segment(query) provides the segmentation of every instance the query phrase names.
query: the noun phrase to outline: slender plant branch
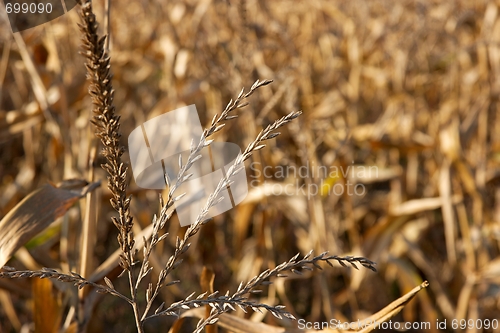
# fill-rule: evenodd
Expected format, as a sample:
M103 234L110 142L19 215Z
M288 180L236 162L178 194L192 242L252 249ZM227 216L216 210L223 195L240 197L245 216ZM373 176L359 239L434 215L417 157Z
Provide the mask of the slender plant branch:
M281 133L272 133L276 130L299 116L302 112L292 112L271 124L259 133L256 139L249 144L243 153L238 154L233 164L227 171L226 175L220 180L213 193L208 197L207 202L198 215L196 221L188 227L182 239L177 236L176 245L174 252L167 262L165 266L160 272L158 281L154 290L149 286L146 293L147 303L146 310L140 320L146 319L153 302L156 298L166 279L172 270L183 262L179 257L188 250L191 244L187 241L198 232L202 225L206 224L210 220L205 220L205 216L207 215L210 208L214 206L223 200L221 193L224 189L231 185L231 178L244 168L243 162L252 156L253 152L257 151L265 147L265 144L260 144L264 141L274 138ZM192 147L191 151L195 150Z
M149 265L149 259L152 249L160 242L167 237L168 233L159 237L159 230L163 229L166 223L172 215L174 210L173 207L174 203L181 198L184 194L174 197L176 190L187 180L191 177L191 174L186 174L194 163L201 157L200 153L202 149L210 145L214 141L208 139L221 130L225 125L224 120L230 120L239 116L230 114L236 110L245 107L249 103L244 101L253 94L260 87L270 84L273 81L269 80L261 81L257 80L246 93L244 87L235 100L230 101L220 115L216 114L213 118L209 127L204 130L197 144L192 143L189 156L188 156L185 164L181 164L179 172L174 184L173 185L165 174L165 180L169 188L167 203L163 204L163 198L160 197L162 209L159 218L155 215L153 219L153 231L150 243L145 240L145 246L143 249L143 258L136 285L136 289L138 289L140 281L150 273L152 269ZM159 282L153 292L151 284L146 291L146 299L148 300L142 319L146 317L152 305L152 302L156 297L170 271L169 269L164 277L160 272ZM151 303L149 301L151 296Z
M111 285L106 286L88 281L77 273L73 272L69 274L62 273L50 268L44 268L38 271L33 271L29 270L23 271L16 271L15 268L4 266L1 269L5 270L0 273L0 278L32 278L37 277L41 279L48 278L58 280L63 282L72 283L80 289L86 286L90 286L95 287L97 292L102 293L108 293L118 297L126 301L127 303L132 304L133 301L119 292Z
M190 299L194 294L189 295L186 299L176 302L164 310L164 303L151 315L145 319L168 315L174 315L178 316L182 310L200 307L203 305L210 305L212 309L209 316L198 323L197 328L194 332L200 332L207 325L215 324L219 315L229 311L234 311L236 306L247 312L247 308L261 312L261 309L266 309L278 319L286 318L291 319L296 319L293 315L286 311L282 305L272 306L251 301L244 295L257 294L263 291L255 288L262 286L274 283L268 280L273 277L287 277L283 272L289 271L297 275L302 275L303 270L311 271L315 268L322 269L318 262L325 262L333 267L332 261L337 261L340 265L345 266L349 264L358 270L357 264L376 272L375 263L365 258L348 256L346 257L332 256L325 252L310 259L313 252L312 250L298 261L300 254L296 255L286 262L284 262L271 270L269 269L264 271L245 284L241 283L235 293L229 297L229 292L224 296L217 296L218 292L213 293L203 300L207 293L203 293L193 300Z
M121 159L125 149L120 143L120 117L116 115L113 103L114 92L111 84L112 76L110 69L110 59L105 48L106 36L100 38L97 31L98 25L92 9L92 0L80 0L80 15L83 22L79 26L83 36L83 54L87 59L87 76L90 81L89 91L93 102L93 116L91 120L96 129L96 135L101 141L104 147L102 153L106 160L102 167L108 174L108 187L112 194L111 205L118 212L118 217L112 217L112 221L119 232L117 239L122 251L120 258L120 266L128 275L132 304L138 331L142 333L142 327L139 320L139 311L136 300L137 294L135 287L134 276L131 269L134 261L133 247L135 242L132 231L133 219L130 214L130 197L126 198L127 184L127 173L128 169Z

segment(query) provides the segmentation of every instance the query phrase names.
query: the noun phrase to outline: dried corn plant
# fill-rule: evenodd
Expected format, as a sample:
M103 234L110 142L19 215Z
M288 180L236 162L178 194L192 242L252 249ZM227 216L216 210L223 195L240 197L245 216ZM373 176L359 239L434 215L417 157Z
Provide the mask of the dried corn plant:
M227 314L221 300L247 301L238 298L238 284L280 267L296 254L315 250L309 261L326 251L351 259L363 257L376 261L379 273L333 268L319 272L300 268L286 279L276 279L258 295L258 304L284 305L291 316L317 323L334 318L347 323L384 309L378 318L394 315L392 322L482 321L498 319L499 215L499 181L498 53L499 7L495 1L347 1L203 1L185 0L124 3L119 0L113 3L109 24L111 60L95 49L95 64L107 76L106 60L114 68L113 89L100 77L93 90L108 97L98 100L109 118L97 119L102 133L116 126L113 102L120 115L120 129L123 134L157 115L187 104L196 104L208 132L224 123L215 138L243 145L259 137L259 130L298 109L304 113L285 127L277 140L266 141L268 147L254 152L245 163L249 176L250 193L241 205L203 225L187 240L188 228L179 227L172 203L179 194L170 189L156 193L138 188L129 176L108 182L100 164L109 164L108 170L125 171L101 155L89 123L90 105L82 62L76 10L41 27L12 36L4 21L0 30L0 217L18 211L22 198L48 190L47 182L62 184L68 179L82 179L71 191L72 198L59 213L48 211L39 218L53 216L57 220L13 255L7 265L48 277L58 274L76 284L92 283L77 294L63 284L42 285L38 279L0 279L0 326L6 331L18 331L44 314L65 331L77 322L88 331L136 331L136 321L120 298L103 296L91 290L117 291L128 300L136 299L140 315L147 312L144 330L153 332L160 323L175 333L196 330L192 317L206 323L213 309L219 330L300 332L296 322L252 311ZM272 78L274 82L253 94L250 104L229 114L239 116L227 122L220 114L244 102L226 104L245 85L260 78ZM180 301L200 308L181 311L181 319L171 316L155 317L154 312L164 302L161 314ZM107 156L115 159L125 141L111 134L114 147L106 147ZM428 279L430 287L408 303L412 289ZM202 301L216 290L236 290L226 296L214 295L213 307ZM98 188L86 193L83 188L100 180L114 191ZM101 2L93 2L97 19L106 14ZM500 332L490 325L475 331ZM114 193L122 187L128 185L126 196ZM36 299L55 299L44 307ZM109 204L110 199L122 211L118 214ZM52 267L58 270L41 272L41 267ZM384 306L399 298L399 305ZM118 228L107 222L114 217ZM126 150L120 158L129 159ZM49 190L57 193L59 184Z
M168 233L159 235L172 216L174 203L183 196L175 193L182 183L188 180L192 174L187 174L193 164L201 157L200 152L212 142L209 138L224 127L223 121L238 117L230 113L247 105L246 99L259 88L272 82L257 80L247 93L243 89L235 100L231 100L220 115L215 115L209 128L205 129L198 143L193 143L185 164L179 159L180 170L176 180L172 183L165 177L169 191L166 203L160 195L162 209L160 216L153 219L150 240L143 237L143 256L138 274L133 270L136 260L136 243L132 229L134 224L130 211L131 197L127 197L127 166L121 161L125 149L120 143L120 118L116 115L113 103L114 94L110 69L110 59L105 49L106 37L100 38L97 31L98 26L90 0L81 2L81 17L84 22L80 25L84 49L82 53L87 59L86 67L91 84L89 90L93 104L93 116L91 121L96 128L96 135L104 147L102 154L107 161L101 167L107 172L108 188L112 195L110 202L119 217L112 217L112 221L118 231L117 241L120 247L119 265L123 271L120 275L127 274L131 295L126 295L117 290L109 278L104 277L104 281L107 286L94 283L77 273L65 274L53 269L18 271L11 267L3 265L20 246L23 239L30 238L42 229L46 227L46 223L40 224L36 217L29 218L23 225L36 225L35 231L26 232L22 227L13 230L11 226L21 218L16 215L21 215L33 207L31 201L42 201L41 205L33 208L58 212L59 208L45 207L43 199L54 200L58 198L50 192L41 195L37 193L30 200L22 202L15 211L21 213L6 216L1 225L7 238L9 229L16 231L10 238L20 237L14 245L2 244L3 266L4 272L0 272L0 277L15 279L28 277L49 278L59 281L72 283L79 288L91 286L101 293L117 296L131 305L133 310L137 331L143 333L145 321L160 316L170 315L179 316L181 311L206 305L212 307L207 317L199 321L194 332L201 332L206 326L215 324L222 313L240 308L244 311L248 309L255 311L267 310L277 318L296 319L280 305L272 306L249 300L248 294L259 292L257 288L265 283L270 284L269 278L283 276L283 272L290 271L296 274L301 274L299 269L310 270L314 267L322 268L317 263L323 261L331 265L330 260L335 260L344 266L349 263L356 268L358 264L375 271L374 263L362 257L346 257L330 256L325 252L308 260L312 254L312 250L302 259L298 261L298 254L288 261L271 270L266 270L245 284L241 283L237 291L232 295L218 296L219 292L203 293L193 299L194 292L183 299L166 306L164 301L152 314L150 311L161 289L179 282L175 281L166 284L166 279L173 270L182 263L181 255L185 253L191 245L190 240L211 219L206 219L209 210L223 199L221 192L229 186L234 176L244 168L244 162L256 152L265 147L264 141L276 138L280 133L275 131L298 117L302 112L293 112L279 119L262 130L243 152L238 155L233 164L222 178L194 223L188 227L183 238L177 237L174 252L161 270L155 286L150 282L145 292L146 300L146 308L141 310L138 297L141 282L153 271L149 259L154 248L167 237ZM84 330L84 321L79 321L79 331ZM55 218L50 216L44 220Z

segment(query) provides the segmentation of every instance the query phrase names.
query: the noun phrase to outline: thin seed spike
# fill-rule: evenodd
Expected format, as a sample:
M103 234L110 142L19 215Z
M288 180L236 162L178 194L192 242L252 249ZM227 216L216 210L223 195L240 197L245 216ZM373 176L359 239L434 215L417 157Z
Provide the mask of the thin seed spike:
M237 100L240 100L243 95L244 91L244 89L243 87L239 94L237 98Z

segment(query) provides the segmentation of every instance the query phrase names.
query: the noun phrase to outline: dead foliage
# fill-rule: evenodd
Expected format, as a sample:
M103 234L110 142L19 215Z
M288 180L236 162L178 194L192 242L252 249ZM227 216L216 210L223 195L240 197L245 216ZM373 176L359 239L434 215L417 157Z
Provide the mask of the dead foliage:
M192 292L236 290L240 281L248 281L267 269L272 270L298 252L330 253L349 258L365 257L376 262L378 271L332 268L290 274L287 279L276 279L255 298L271 307L282 303L293 316L310 322L334 319L347 323L376 314L400 322L430 322L434 333L436 320L498 320L500 259L500 122L498 102L500 71L500 29L499 6L495 1L372 1L288 0L266 1L116 1L112 2L109 47L113 72L114 105L123 136L115 144L125 146L128 133L147 120L184 105L195 104L206 127L242 89L257 80L272 79L274 83L259 90L245 108L214 136L215 140L234 142L243 148L254 141L262 128L298 109L304 114L280 130L282 134L246 160L250 193L244 203L204 225L190 241L191 249L183 255L184 263L171 272L165 282L182 281L158 292L154 307L183 300ZM40 305L31 306L30 300L52 293L55 301L43 311L64 331L76 331L76 322L90 332L135 332L135 322L123 300L91 292L76 292L57 278L81 285L102 285L102 292L128 291L128 281L116 277L131 264L131 252L128 234L133 233L138 249L154 234L153 215L162 215L158 195L169 198L168 189L161 193L138 188L130 175L118 181L129 186L131 223L122 208L122 224L127 226L119 247L111 217L118 216L109 203L113 196L100 165L106 163L90 122L92 109L81 46L77 9L49 23L14 35L3 18L0 24L0 217L4 218L32 192L67 179L101 180L103 185L65 209L65 215L48 211L39 216L47 224L57 217L57 221L21 247L7 264L31 276L43 266L58 270L40 273L56 279L51 286L22 279L0 279L0 323L2 331L18 331L38 320ZM297 331L297 322L278 319L269 314L236 312L220 316L217 330L247 326L249 330ZM160 280L162 270L188 229L180 227L174 214L163 232L171 234L148 255L153 273L140 285L143 291ZM185 312L182 325L170 316L151 320L144 330L153 331L161 325L177 332L192 331L196 323L187 317L207 318L206 303L201 308ZM198 284L205 266L212 269L214 282ZM104 22L104 4L94 3L98 20ZM429 287L407 304L408 299L424 286L427 279ZM68 272L82 273L88 284ZM103 23L97 32L102 36L108 30ZM398 298L406 301L385 307ZM475 331L500 332L486 327Z

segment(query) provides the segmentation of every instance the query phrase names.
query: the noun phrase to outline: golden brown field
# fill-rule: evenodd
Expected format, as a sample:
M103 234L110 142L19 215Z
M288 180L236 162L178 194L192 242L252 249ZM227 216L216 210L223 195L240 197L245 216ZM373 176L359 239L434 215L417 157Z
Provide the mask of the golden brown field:
M266 269L271 270L300 252L301 258L308 253L363 257L376 262L377 273L353 261L357 269L318 262L324 270L303 268L262 288L262 292L250 297L260 304L283 305L298 320L278 319L268 312L232 311L215 325L205 327L205 332L304 332L301 322L351 322L368 317L428 280L429 286L388 317L392 323L413 323L408 332L500 332L500 3L494 1L398 0L349 1L237 0L111 1L109 50L116 114L120 117L121 145L128 148L128 135L145 121L182 106L195 104L204 127L245 89L247 93L255 81L274 80L248 96L249 105L233 112L238 118L230 120L212 139L236 143L244 150L266 126L298 109L303 114L278 130L282 133L245 161L249 194L243 203L209 221L190 241L192 247L181 256L184 260L165 280L181 282L160 290L154 309L212 289L231 293ZM22 246L5 265L32 272L47 266L63 273L76 272L88 280L130 295L128 276L119 277L117 230L110 218L119 216L110 203L101 143L94 134L96 127L90 123L92 107L82 46L78 6L66 15L40 26L13 35L3 12L0 16L0 213L5 226L6 214L35 190L70 179L101 183L87 193L81 192L82 181L71 187L74 196L56 199L58 207L24 205L22 213L33 221L44 220L44 228L35 238L22 240ZM54 279L0 278L0 332L137 332L132 308L120 298L97 293L89 285L81 290ZM122 181L127 185L134 236L143 235L161 209L159 194L166 200L170 192L140 189L130 171ZM137 301L147 303L145 288L157 282L160 273L186 233L175 213L159 234L170 233L149 255L152 271L140 286ZM144 325L145 332L193 332L197 321L194 311L188 309L183 321L171 316L153 318ZM104 1L93 2L101 36L106 33ZM12 233L0 234L0 246L13 237ZM429 322L430 329L415 328L415 324ZM378 331L397 332L394 326ZM127 150L121 160L130 163ZM135 259L142 261L142 248Z

